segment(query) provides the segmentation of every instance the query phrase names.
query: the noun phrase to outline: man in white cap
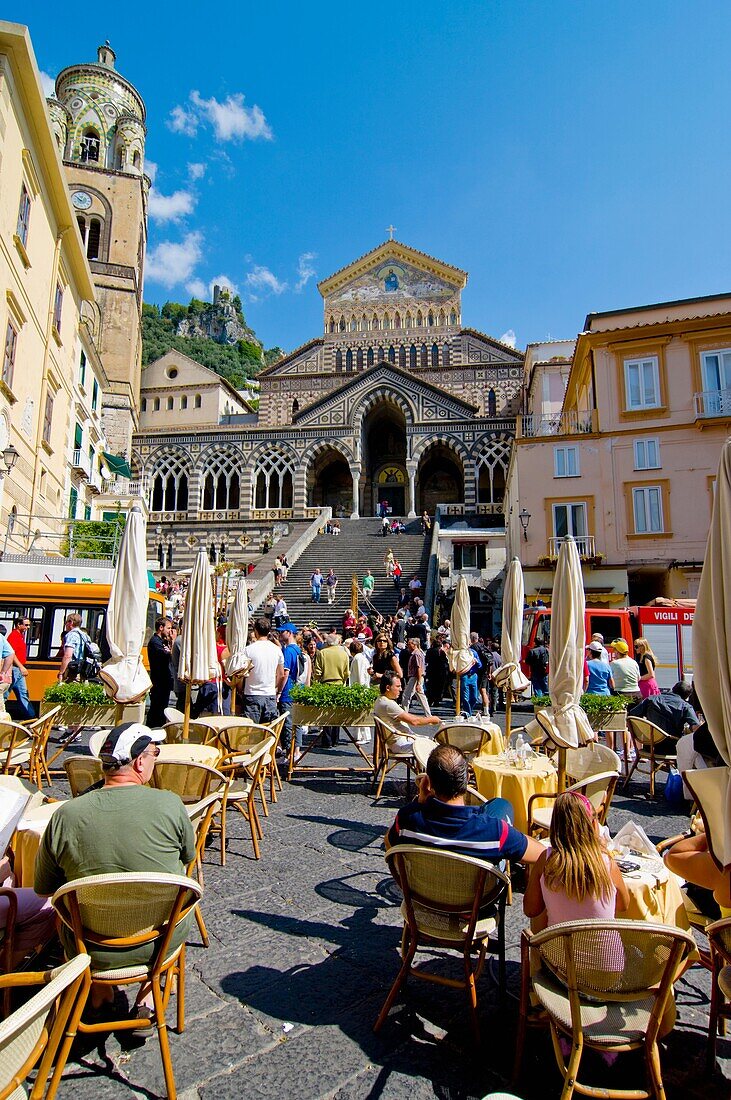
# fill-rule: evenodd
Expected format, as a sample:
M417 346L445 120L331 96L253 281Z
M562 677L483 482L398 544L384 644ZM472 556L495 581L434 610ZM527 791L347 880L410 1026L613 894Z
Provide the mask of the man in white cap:
M183 874L195 855L194 832L183 803L177 793L148 787L165 733L138 723L124 723L111 729L99 752L104 772L103 784L65 802L50 820L44 832L35 865L35 892L41 895L51 895L66 882L95 875L129 872L157 872ZM152 949L149 944L115 953L114 966L138 965L148 961ZM92 985L92 1006L96 1009L113 999L112 988ZM69 958L76 954L73 936L63 929L60 935ZM186 923L176 930L173 947L185 940ZM101 952L105 965L109 952ZM91 949L92 958L97 962L97 954Z

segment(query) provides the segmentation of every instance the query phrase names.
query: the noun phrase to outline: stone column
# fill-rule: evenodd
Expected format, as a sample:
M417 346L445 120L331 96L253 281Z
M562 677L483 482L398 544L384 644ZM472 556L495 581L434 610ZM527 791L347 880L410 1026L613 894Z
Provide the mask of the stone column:
M416 468L407 464L408 485L407 498L406 504L407 508L407 518L410 519L416 518L415 503L415 486Z
M353 493L353 502L352 511L350 519L359 519L359 488L361 471L360 467L351 465L350 469L353 485L352 489Z

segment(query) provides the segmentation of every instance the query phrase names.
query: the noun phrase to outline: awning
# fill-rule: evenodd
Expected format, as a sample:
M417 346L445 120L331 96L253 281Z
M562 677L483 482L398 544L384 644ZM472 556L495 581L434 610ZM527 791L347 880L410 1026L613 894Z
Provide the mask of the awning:
M120 455L114 455L107 452L102 452L102 456L111 473L119 477L123 477L128 479L132 479L132 472L126 459Z

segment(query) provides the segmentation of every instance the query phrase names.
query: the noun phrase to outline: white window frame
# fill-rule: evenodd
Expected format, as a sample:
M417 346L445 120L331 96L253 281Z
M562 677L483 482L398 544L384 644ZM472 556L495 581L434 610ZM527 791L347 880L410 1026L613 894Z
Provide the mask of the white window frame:
M632 488L632 504L634 528L634 534L664 534L664 522L662 492L662 486L641 486ZM652 494L656 494L657 511L659 526L652 526Z
M584 538L589 534L588 527L588 510L586 501L567 501L552 504L552 512L553 534L555 538L565 537L566 535L576 538ZM567 529L564 535L558 533L556 519L557 509L566 509ZM583 511L584 523L583 521L584 531L578 531L575 529L573 509L579 508Z
M707 351L702 353L702 367L703 391L714 391L720 388L722 390L731 388L731 348L726 347ZM711 357L716 357L719 361L718 365L719 373L728 373L727 384L726 386L709 385L707 360ZM723 362L726 357L726 363Z
M637 411L647 409L662 408L661 400L658 356L651 355L639 358L626 359L624 363L625 395L625 407L627 411ZM651 365L653 376L654 400L648 400L645 391L644 368ZM630 380L631 372L636 368L639 387L639 402L633 402L631 398L632 387Z
M579 447L575 444L570 445L554 446L553 450L554 460L554 478L580 477Z
M662 468L660 456L660 445L658 437L651 437L651 438L635 440L633 445L634 459L634 469L638 471L660 469ZM654 452L655 462L651 461L649 453L654 447Z

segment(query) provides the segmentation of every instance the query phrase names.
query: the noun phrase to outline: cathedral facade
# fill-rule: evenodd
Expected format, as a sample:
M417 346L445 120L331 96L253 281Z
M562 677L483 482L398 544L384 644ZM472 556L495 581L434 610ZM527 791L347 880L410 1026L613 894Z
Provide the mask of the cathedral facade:
M222 417L220 423L195 430L169 416L166 431L142 427L133 440L133 467L147 498L151 524L263 523L314 518L325 505L344 518L373 515L384 500L394 514L411 518L440 504L459 504L484 516L484 526L502 527L505 481L523 390L523 354L497 340L462 325L461 296L467 273L395 240L388 240L318 284L323 304L323 333L260 372L259 412ZM155 364L143 371L142 401L146 393L145 377Z

